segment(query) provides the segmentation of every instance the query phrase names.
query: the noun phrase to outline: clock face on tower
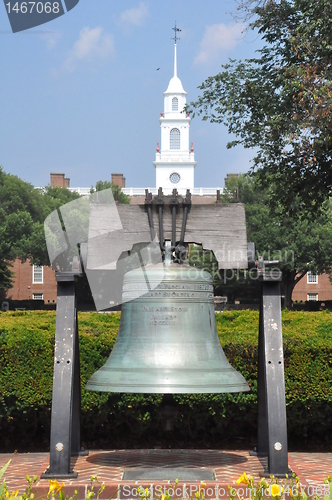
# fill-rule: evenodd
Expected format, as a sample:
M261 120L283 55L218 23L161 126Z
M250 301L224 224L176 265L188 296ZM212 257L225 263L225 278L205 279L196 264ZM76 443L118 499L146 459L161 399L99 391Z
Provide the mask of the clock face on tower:
M173 172L170 176L169 178L171 183L174 184L175 184L179 183L181 178L179 174L177 172Z

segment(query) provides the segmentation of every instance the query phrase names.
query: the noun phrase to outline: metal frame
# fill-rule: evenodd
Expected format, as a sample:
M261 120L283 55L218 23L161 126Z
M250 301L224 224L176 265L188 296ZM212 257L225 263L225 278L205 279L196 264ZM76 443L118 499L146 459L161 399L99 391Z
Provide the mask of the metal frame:
M280 283L281 279L281 272L267 271L263 268L260 274L261 284L261 298L259 318L258 370L258 428L257 451L251 454L268 457L268 466L262 475L273 475L277 477L283 477L292 472L288 465L288 452L286 406L282 334L281 305Z
M76 290L75 284L77 273L56 273L57 289L56 327L55 338L54 365L51 424L50 453L50 466L40 477L45 478L74 478L79 475L73 471L70 464L71 456L80 454L80 421L81 399L78 327L77 319Z
M71 469L70 460L73 455L85 455L89 453L80 450L80 421L81 399L79 346L75 282L86 261L86 245L81 244L81 264L75 259L72 272L56 272L57 300L52 408L51 420L50 465L41 478L75 478L78 474ZM259 323L258 370L258 440L257 451L251 454L268 457L268 466L264 474L282 477L291 472L288 466L287 428L282 337L280 286L281 274L265 270L265 264L272 264L276 262L265 262L259 257L257 268L258 277L262 283ZM178 247L176 241L176 216L178 205L177 194L174 189L171 201L172 221L172 250L181 250L184 243L187 216L191 203L191 197L189 189L183 203L183 217L180 241ZM161 250L165 251L163 237L163 216L164 202L160 188L156 202L159 221L159 235ZM152 195L146 191L146 205L152 240L156 235L152 218ZM249 257L249 266L254 266L253 257Z

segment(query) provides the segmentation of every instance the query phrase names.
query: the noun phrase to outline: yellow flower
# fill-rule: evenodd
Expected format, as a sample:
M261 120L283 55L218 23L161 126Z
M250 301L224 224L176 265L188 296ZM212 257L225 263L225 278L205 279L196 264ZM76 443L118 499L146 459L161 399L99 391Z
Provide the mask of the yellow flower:
M50 485L49 488L48 494L49 494L54 491L59 487L59 485L58 481L54 480L49 480Z
M280 485L276 484L272 484L270 488L271 496L274 497L282 495L283 489Z
M161 500L165 500L165 497L164 492L161 497Z
M291 488L289 486L289 496L292 498L294 498L294 496Z
M50 484L49 488L48 495L54 491L57 493L64 487L64 483L59 484L58 481L54 480L50 480L49 482Z
M249 481L247 476L245 472L240 476L240 477L237 481L236 479L236 484L241 484L239 483L245 484L249 484Z
M206 483L202 481L201 482L201 487L203 487L203 489L206 485Z

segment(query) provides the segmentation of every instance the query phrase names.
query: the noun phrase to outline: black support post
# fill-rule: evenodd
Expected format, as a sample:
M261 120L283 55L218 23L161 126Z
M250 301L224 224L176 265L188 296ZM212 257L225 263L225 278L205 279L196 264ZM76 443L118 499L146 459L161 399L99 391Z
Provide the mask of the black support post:
M262 284L262 292L259 325L259 350L258 355L259 359L258 378L258 438L257 455L268 456L268 468L263 475L273 475L277 477L283 477L291 472L288 466L288 450L284 370L282 336L280 281L275 279L272 274L264 273Z
M73 472L70 465L71 454L78 455L80 448L80 379L78 333L76 300L75 281L76 277L74 273L57 273L56 277L57 281L57 301L53 385L51 424L50 455L50 465L41 478L72 478L77 477L77 473Z
M80 374L80 364L79 347L78 328L77 309L75 306L75 332L74 363L73 386L73 397L72 420L71 445L71 455L77 456L82 454L81 450L80 435L80 423L81 401Z
M267 418L266 395L266 386L265 363L264 340L263 304L262 295L261 297L259 319L259 331L258 354L258 388L257 395L258 417L258 427L257 450L257 456L268 456L268 425Z

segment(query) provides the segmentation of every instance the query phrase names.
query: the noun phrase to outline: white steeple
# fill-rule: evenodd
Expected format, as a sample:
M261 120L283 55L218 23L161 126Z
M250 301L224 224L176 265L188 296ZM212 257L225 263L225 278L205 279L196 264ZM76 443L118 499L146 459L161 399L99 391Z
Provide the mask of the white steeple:
M177 46L175 43L174 48L174 75L170 81L167 89L165 93L163 94L178 93L183 93L181 94L187 95L183 88L181 81L177 76Z
M164 194L171 194L173 189L176 188L179 194L185 194L186 189L194 189L194 169L196 165L194 158L193 145L189 148L189 129L191 120L188 114L183 112L186 102L186 93L183 88L181 81L177 75L177 32L182 31L177 28L175 23L175 28L171 28L175 31L174 58L174 75L171 79L167 89L164 93L164 109L159 120L161 128L161 143L160 148L158 143L156 155L156 159L153 163L156 169L156 188L162 187Z

